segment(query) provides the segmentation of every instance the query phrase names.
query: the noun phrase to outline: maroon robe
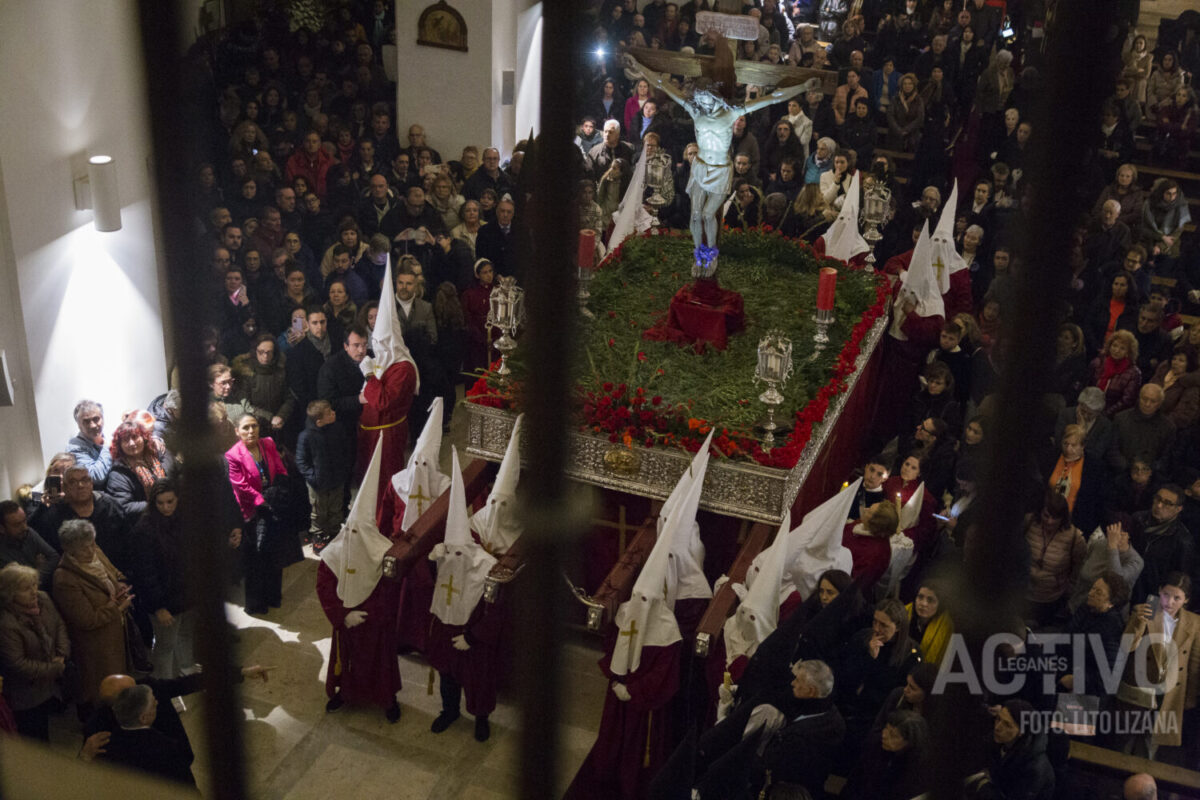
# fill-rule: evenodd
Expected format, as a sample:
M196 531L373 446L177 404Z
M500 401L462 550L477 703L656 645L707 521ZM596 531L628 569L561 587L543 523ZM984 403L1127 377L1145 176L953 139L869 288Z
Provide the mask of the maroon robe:
M386 709L392 706L401 687L396 638L396 614L398 587L395 582L383 577L366 600L354 609L346 608L337 595L337 578L323 562L318 566L317 593L323 609L334 628L326 679L326 693L330 697L339 692L345 702L354 705L375 705ZM345 628L345 617L350 610L364 610L368 615L361 624L352 628Z
M487 369L490 363L490 353L486 321L488 316L490 295L493 288L492 284L486 285L477 280L461 293L461 301L467 328L467 348L464 371L471 373L478 369ZM499 337L499 331L493 328L492 335L493 341Z
M943 296L943 301L945 309L945 319L951 319L959 313L966 313L971 314L973 310L973 298L970 280L970 273L968 269L962 269L949 275L949 288Z
M502 634L511 631L508 606L504 599L505 590L501 588L495 603L487 603L481 598L466 624L462 626L447 625L432 614L425 654L431 666L441 673L449 675L463 687L467 712L475 717L488 716L495 708L504 662L502 647L509 639ZM462 634L471 648L467 652L453 648L452 639Z
M398 582L399 588L397 599L398 609L397 633L399 647L424 653L430 629L432 615L430 611L434 588L434 582L429 561L423 558L415 563L404 577ZM386 491L393 507L392 529L395 533L391 538L395 539L401 536L401 524L407 507L389 482Z
M865 596L870 596L869 592L886 572L891 560L891 547L888 539L868 534L857 534L852 531L859 522L850 522L845 525L842 543L851 552L853 563L851 574L852 579L860 580L860 588Z
M414 394L416 371L411 362L403 361L392 364L385 370L381 379L369 375L364 385L363 393L368 402L362 407L357 442L358 461L354 475L356 483L363 476L374 452L377 440L382 436L384 445L381 457L376 513L376 523L383 531L385 523L392 519L395 494L391 489L391 477L405 467L405 452L409 437L407 418Z
M708 605L708 600L695 599L677 601L675 610L682 640L666 647L642 647L639 669L620 677L611 672L611 656L617 631L611 631L606 653L598 665L610 681L596 742L565 795L563 800L643 800L651 782L680 741L678 720L681 711L673 701L684 698L680 692L680 678L688 660L683 648L692 646L695 629ZM632 698L623 702L612 691L611 682L623 682Z
M925 364L925 359L929 351L938 346L941 329L945 321L943 316L922 317L915 312L908 313L900 329L909 339L901 340L889 334L885 336L880 346L884 352L879 377L879 389L872 417L872 436L880 447L894 436L905 404L894 402L893 397L911 397L916 390L918 377Z

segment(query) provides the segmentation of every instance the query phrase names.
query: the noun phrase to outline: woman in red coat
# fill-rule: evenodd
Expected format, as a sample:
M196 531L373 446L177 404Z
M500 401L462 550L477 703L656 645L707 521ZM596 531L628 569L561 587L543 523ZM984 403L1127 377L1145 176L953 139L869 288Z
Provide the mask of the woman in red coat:
M464 368L469 372L487 368L490 362L489 355L489 339L486 325L494 275L494 267L488 259L482 258L476 261L474 268L476 282L462 292L461 301L467 327L467 355ZM495 330L494 335L498 338L499 332Z
M259 438L259 422L253 415L243 415L237 422L236 431L240 441L226 452L231 486L245 522L242 544L245 556L245 611L251 614L266 614L270 607L279 607L281 603L282 568L276 554L281 548L286 533L282 528L273 505L285 502L280 480L288 474L271 437Z
M1131 332L1119 329L1113 333L1099 354L1090 364L1091 383L1105 393L1105 415L1111 418L1121 411L1134 406L1142 384L1142 374L1137 366L1138 354L1138 342Z

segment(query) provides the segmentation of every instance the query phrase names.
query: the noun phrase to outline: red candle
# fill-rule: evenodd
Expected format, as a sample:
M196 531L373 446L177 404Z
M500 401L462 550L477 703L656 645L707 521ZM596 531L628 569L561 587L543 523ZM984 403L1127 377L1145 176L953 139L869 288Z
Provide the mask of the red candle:
M833 311L837 277L837 269L826 267L819 270L819 280L816 306L818 310L827 311Z
M581 230L579 236L577 261L580 268L585 269L592 269L594 265L595 247L595 233L590 230Z

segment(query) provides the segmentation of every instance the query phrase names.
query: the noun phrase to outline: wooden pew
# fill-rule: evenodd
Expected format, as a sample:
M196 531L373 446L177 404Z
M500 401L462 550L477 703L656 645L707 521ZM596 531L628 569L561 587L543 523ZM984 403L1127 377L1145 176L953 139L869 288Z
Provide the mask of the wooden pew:
M1077 740L1072 740L1070 744L1069 758L1093 768L1121 773L1123 777L1134 774L1145 773L1151 775L1160 786L1160 791L1164 788L1164 784L1176 789L1191 790L1200 790L1200 773L1176 766L1146 759L1103 748Z
M567 579L573 593L579 601L587 607L587 629L597 633L614 617L619 605L629 598L636 579L657 538L656 522L657 514L646 518L620 558L610 571L596 593L590 597Z
M444 539L446 518L449 506L449 488L404 532L398 532L392 536L393 544L384 558L386 576L397 581L403 579L415 563L426 558L434 546ZM463 471L463 479L468 504L485 489L490 479L489 464L485 460L475 459Z
M731 585L743 582L754 559L767 545L773 529L764 523L759 522L752 526L728 572L729 579L714 595L697 627L695 646L695 655L701 658L707 658L712 643L721 635L725 622L734 611L739 601Z

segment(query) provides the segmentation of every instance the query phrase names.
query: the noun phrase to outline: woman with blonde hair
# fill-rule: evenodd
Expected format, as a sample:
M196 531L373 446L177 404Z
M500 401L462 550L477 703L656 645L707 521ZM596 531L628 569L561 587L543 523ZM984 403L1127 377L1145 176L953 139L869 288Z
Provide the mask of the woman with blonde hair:
M66 627L54 603L48 594L38 590L38 571L30 567L11 562L0 571L0 669L4 676L3 691L15 718L18 732L24 736L49 742L48 714L61 707L63 696L62 678L66 669L66 660L70 655L70 643Z
M1121 411L1134 406L1142 383L1142 374L1137 366L1138 352L1138 343L1131 331L1119 330L1114 332L1090 366L1092 384L1105 393L1105 415L1111 418Z
M784 232L787 235L811 243L821 236L836 217L836 213L827 205L818 183L808 183L801 189L792 205L792 212Z

